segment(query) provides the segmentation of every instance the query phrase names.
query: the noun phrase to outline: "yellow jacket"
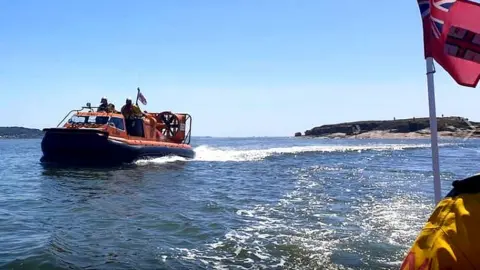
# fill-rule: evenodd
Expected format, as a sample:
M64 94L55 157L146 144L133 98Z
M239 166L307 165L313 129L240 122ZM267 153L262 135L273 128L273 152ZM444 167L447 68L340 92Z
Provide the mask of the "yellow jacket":
M128 107L125 105L121 108L121 112L124 116L125 118L130 119L137 117L141 117L143 115L140 109L137 105L131 104L130 108L126 108Z
M446 269L455 270L480 269L480 174L462 180L453 182L453 188L447 196L438 204L420 233L406 256L400 269L405 270L429 270Z

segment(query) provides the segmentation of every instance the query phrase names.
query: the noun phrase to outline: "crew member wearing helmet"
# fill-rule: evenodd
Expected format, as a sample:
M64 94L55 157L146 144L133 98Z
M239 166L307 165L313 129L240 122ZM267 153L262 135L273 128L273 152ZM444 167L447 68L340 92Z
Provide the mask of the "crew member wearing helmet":
M98 108L97 111L97 112L101 112L102 111L107 112L109 108L108 107L108 102L106 97L102 97L101 102L101 103Z
M114 104L108 102L106 97L102 97L101 102L97 110L97 112L99 112L116 113L117 113L115 109L115 108Z
M121 109L121 113L124 115L125 119L132 119L140 117L144 115L138 106L134 104L132 104L132 100L129 98L126 99L126 103Z

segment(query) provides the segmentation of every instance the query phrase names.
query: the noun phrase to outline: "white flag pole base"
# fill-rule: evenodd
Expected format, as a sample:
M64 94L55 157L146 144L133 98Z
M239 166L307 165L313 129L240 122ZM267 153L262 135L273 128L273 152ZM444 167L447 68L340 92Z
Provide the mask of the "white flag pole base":
M430 128L431 138L432 164L434 180L434 185L435 205L441 200L441 186L440 177L439 160L438 137L437 118L436 113L435 98L434 75L435 71L434 66L434 62L432 57L426 58L427 82L428 89L429 111Z

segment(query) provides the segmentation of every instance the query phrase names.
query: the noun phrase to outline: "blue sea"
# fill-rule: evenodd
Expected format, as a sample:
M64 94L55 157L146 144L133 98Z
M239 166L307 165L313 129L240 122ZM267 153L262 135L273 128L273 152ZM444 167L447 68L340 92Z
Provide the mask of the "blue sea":
M40 140L0 140L0 269L398 269L406 253L434 207L433 183L431 169L431 152L429 140L381 140L278 138L193 138L192 143L197 153L195 160L171 157L146 160L114 168L47 167L40 164ZM440 140L440 162L443 196L450 190L452 181L477 173L480 161L480 142L474 139L464 140Z

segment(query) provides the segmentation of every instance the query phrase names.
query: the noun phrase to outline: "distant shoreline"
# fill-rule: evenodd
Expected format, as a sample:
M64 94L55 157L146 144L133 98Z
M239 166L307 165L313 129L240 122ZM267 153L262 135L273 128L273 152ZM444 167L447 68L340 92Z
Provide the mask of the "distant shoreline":
M388 120L384 120L362 121L334 124L318 126L306 131L303 135L299 132L295 133L295 137L341 138L374 139L415 139L430 138L429 119L425 117L421 118L400 119ZM466 118L453 116L454 117L445 117L437 118L438 134L439 138L480 138L480 123L471 121Z
M14 126L16 127L0 127L0 140L3 139L32 139L41 138L43 135L43 131L39 129L28 128L22 127L18 127Z

